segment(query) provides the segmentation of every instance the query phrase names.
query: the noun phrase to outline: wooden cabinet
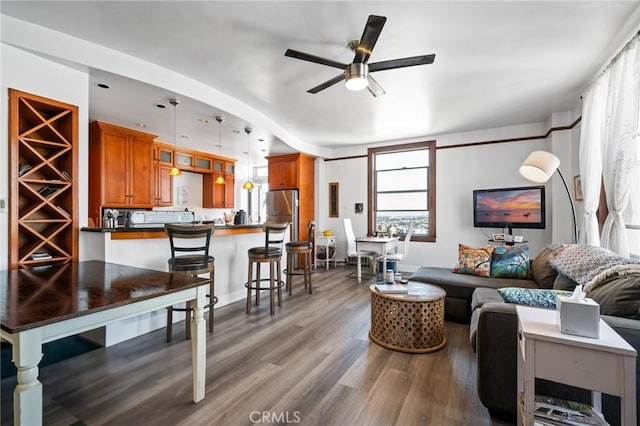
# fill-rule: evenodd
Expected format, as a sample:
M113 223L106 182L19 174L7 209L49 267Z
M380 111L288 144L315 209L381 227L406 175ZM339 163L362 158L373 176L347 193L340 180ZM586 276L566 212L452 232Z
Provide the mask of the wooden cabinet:
M268 157L268 183L270 189L297 189L299 181L299 168L300 164L299 157L302 154L292 154L290 155L285 155Z
M308 224L309 220L314 220L315 180L315 158L302 153L268 156L268 178L269 190L286 189L297 189L299 200L299 210L298 239L305 239L307 234Z
M153 139L157 136L100 122L92 122L90 126L89 169L89 215L95 220L97 224L101 224L101 207L120 208L151 208L153 204L153 181L152 147Z
M173 176L170 176L169 173L173 165L173 149L167 146L158 143L154 143L153 148L153 158L154 162L153 169L153 185L154 189L153 198L153 206L173 206Z
M195 155L182 151L175 150L174 157L174 163L176 167L182 170L193 170L195 167Z
M209 156L197 154L195 157L195 164L194 171L201 173L211 173L213 166L213 159Z
M234 208L235 204L235 161L218 157L212 157L212 161L213 173L208 175L203 175L203 208ZM216 183L220 177L225 183Z
M55 263L65 263L77 260L78 244L78 107L16 90L9 89L10 106L9 113L9 149L10 157L8 171L10 208L9 225L9 264L11 268L36 266Z

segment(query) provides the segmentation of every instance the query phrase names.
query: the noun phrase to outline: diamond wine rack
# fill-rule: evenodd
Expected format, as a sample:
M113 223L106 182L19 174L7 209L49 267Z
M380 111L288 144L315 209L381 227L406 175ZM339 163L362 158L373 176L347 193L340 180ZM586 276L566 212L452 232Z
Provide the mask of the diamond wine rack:
M77 222L78 187L77 183L78 107L38 96L10 89L10 176L10 267L34 267L77 260L78 226Z

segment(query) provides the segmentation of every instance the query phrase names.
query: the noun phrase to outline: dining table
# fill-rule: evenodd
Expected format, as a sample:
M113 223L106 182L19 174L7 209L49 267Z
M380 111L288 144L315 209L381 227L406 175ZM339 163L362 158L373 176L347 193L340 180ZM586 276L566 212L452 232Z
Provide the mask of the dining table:
M357 266L357 273L358 283L361 283L362 279L361 262L361 256L362 252L374 252L381 256L383 261L383 270L386 271L387 261L387 253L397 247L398 241L398 237L384 237L373 236L369 237L360 237L356 238Z
M202 278L98 261L88 261L49 265L28 269L13 269L0 272L0 337L12 345L12 358L17 370L17 382L13 395L14 425L39 426L43 421L43 387L38 378L43 351L42 344L97 328L113 322L180 303L189 302L193 311L191 326L191 337L193 402L202 401L205 394L206 358L206 324L203 315L210 279Z

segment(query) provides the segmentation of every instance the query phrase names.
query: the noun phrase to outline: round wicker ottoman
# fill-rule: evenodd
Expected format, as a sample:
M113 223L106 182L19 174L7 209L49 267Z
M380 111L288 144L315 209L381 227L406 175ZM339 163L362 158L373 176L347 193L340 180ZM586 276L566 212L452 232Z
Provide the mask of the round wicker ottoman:
M444 299L446 294L444 290L434 285L410 282L405 285L411 293L419 293L419 295L397 294L380 293L374 284L370 286L371 302L371 325L369 336L374 342L386 348L399 351L413 353L426 353L440 350L446 346L446 339L444 327Z

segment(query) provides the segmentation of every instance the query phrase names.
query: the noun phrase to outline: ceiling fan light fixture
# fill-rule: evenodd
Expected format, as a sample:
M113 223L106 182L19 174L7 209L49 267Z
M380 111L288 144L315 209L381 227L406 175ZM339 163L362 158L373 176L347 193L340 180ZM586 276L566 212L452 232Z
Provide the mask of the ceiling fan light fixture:
M368 84L368 68L367 64L361 63L350 63L345 70L345 85L347 89L355 91L361 90L367 88Z

